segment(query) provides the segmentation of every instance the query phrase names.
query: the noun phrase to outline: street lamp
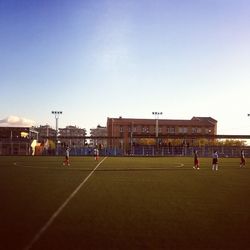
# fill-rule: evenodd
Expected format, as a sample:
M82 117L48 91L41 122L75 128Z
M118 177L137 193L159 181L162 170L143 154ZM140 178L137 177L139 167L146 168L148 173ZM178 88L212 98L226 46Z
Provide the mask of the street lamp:
M52 111L51 113L55 116L56 124L56 155L58 155L58 121L59 117L62 113L62 111Z

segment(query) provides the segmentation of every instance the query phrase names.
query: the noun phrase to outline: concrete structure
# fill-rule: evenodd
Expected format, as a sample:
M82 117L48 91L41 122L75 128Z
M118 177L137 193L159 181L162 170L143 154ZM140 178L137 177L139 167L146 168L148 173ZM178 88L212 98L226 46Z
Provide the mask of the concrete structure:
M38 139L38 132L32 128L30 127L0 127L0 155L30 155L31 151L31 142Z
M106 148L107 147L107 143L108 143L106 138L102 138L105 137L107 137L107 127L103 127L99 125L98 124L97 128L94 128L90 129L90 136L95 138L91 139L90 140L90 145L94 146L97 145L99 146L102 145L102 147Z
M35 130L38 131L39 135L38 133L38 137L39 141L43 141L45 138L50 137L56 137L56 130L52 128L47 124L48 125L40 125L39 127L35 127Z
M82 147L85 145L85 141L84 137L86 136L86 130L87 129L83 128L84 129L74 126L69 125L71 126L67 126L64 128L59 128L59 139L61 144L63 145L63 144L67 145L71 147L73 146Z

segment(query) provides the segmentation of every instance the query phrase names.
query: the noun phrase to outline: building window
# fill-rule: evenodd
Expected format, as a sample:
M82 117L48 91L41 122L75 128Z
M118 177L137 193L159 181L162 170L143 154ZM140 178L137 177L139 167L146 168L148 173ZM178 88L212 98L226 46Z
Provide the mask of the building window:
M192 127L194 128L192 128L192 133L194 134L201 133L201 128Z
M170 127L169 130L170 133L175 133L175 128L174 127Z
M179 133L187 133L188 130L187 127L179 127Z

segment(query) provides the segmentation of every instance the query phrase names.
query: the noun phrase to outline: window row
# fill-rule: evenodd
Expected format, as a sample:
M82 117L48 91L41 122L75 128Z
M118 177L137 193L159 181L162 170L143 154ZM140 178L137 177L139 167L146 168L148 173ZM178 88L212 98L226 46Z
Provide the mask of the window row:
M203 133L208 134L212 132L212 129L210 128L192 127L173 127L159 126L158 129L158 133L166 133L171 134L178 133L189 133L196 134ZM132 126L134 127L128 126L120 126L119 132L120 130L121 134L122 132L147 133L155 133L157 128L152 126Z

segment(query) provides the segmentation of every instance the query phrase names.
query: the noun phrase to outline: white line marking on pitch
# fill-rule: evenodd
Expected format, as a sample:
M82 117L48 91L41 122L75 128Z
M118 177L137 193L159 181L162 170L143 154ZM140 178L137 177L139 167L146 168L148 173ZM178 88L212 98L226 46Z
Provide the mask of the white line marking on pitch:
M184 164L181 163L180 165L178 164L179 165L174 167L184 167Z
M107 157L105 157L102 161L97 164L97 165L91 172L80 184L73 192L65 201L54 213L41 229L38 232L32 240L24 249L27 250L31 249L34 244L38 241L43 234L50 226L62 211L65 207L87 181L92 175L95 171L102 163Z
M92 169L72 167L70 166L71 167L63 166L57 167L59 166L55 167L43 167L35 166L23 165L20 163L14 162L13 165L19 167L26 168L39 169L43 169L58 170L76 170L87 171L91 171Z

